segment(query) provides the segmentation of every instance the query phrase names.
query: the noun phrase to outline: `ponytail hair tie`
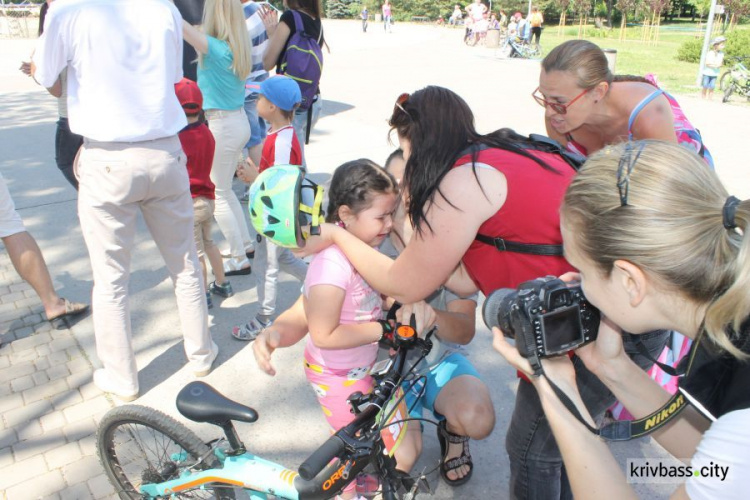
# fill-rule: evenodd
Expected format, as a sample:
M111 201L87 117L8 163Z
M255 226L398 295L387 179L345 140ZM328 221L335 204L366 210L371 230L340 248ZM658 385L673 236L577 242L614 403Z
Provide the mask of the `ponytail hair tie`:
M737 208L741 202L741 200L733 196L729 196L726 200L722 210L723 218L723 225L725 229L730 230L737 228L735 217Z

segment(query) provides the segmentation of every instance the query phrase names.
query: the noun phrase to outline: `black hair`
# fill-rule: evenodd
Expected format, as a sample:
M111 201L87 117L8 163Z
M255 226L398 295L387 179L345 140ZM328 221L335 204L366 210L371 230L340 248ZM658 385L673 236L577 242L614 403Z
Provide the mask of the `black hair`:
M39 19L38 32L38 36L42 36L44 29L44 25L47 13L49 8L49 4L45 1L42 5L40 9Z
M287 3L290 9L297 10L303 10L313 15L316 19L321 19L322 14L321 1L319 0L288 0Z
M403 152L402 148L398 148L391 153L386 160L384 167L387 171L392 161L396 159L404 159Z
M454 92L443 87L429 86L412 94L394 110L389 122L391 129L410 141L410 153L404 173L403 183L410 196L408 214L414 228L421 233L424 224L431 229L425 215L437 193L444 197L439 187L440 183L461 156L472 153L472 167L476 178L476 163L480 146L505 150L532 160L545 169L555 173L559 173L543 161L528 152L523 145L531 144L531 140L505 128L483 136L475 130L473 113L466 102Z
M368 159L359 159L344 163L334 170L328 191L329 198L326 221L334 223L340 221L338 211L341 206L347 206L352 212L356 214L368 208L372 202L373 194L398 193L398 187L394 177L380 166Z

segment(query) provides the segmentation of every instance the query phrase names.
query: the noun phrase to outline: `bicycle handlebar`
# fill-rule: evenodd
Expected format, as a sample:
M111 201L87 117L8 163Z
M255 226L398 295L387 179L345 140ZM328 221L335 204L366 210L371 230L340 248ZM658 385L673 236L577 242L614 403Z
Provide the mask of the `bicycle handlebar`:
M361 446L355 443L362 440L363 436L357 437L360 431L371 426L382 408L391 398L396 389L400 386L406 355L409 350L419 345L426 346L427 352L431 348L432 342L418 340L412 327L410 332L399 328L403 325L398 325L394 333L394 346L396 350L391 367L373 390L370 405L357 415L353 421L339 430L305 460L298 469L301 478L307 481L313 480L333 459L341 456L350 448L350 452L358 452L368 454L372 443Z
M345 450L345 445L341 438L337 435L333 435L320 447L309 456L299 467L299 473L302 478L308 481L312 480L317 474L321 472L326 465Z

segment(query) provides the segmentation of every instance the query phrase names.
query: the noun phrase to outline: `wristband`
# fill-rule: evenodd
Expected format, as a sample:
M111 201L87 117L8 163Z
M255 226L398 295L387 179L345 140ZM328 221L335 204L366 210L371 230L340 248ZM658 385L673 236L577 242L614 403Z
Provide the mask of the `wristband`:
M392 325L391 325L389 321L380 319L376 321L381 324L382 331L381 335L378 341L380 341L387 336L392 336L394 330Z

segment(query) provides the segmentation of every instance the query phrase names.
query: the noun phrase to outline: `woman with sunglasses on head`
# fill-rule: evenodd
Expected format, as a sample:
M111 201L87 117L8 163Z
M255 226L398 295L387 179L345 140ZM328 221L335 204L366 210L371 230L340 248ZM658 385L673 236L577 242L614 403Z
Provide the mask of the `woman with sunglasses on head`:
M685 408L652 435L670 453L691 467L671 499L747 499L747 478L750 473L750 269L750 200L742 201L728 194L717 177L695 154L677 146L659 141L644 141L607 148L589 159L567 190L561 212L565 255L577 269L585 296L604 315L596 341L575 351L578 357L618 397L637 420L670 410L684 400ZM532 377L563 457L575 498L637 498L622 472L624 464L617 462L601 439L585 427L594 424L578 395L570 360L561 357L543 360L545 376ZM676 400L625 357L620 328L638 334L657 328L679 330L695 341ZM532 376L529 364L496 328L494 346L514 366ZM552 383L568 397L583 418L574 417L552 386ZM627 464L626 473L632 478L642 473Z
M689 122L674 98L644 78L629 76L616 76L611 73L604 52L596 45L586 40L571 40L554 48L543 60L539 86L532 95L545 110L545 121L548 135L572 151L587 156L608 145L628 140L655 139L679 143L694 149L712 166L712 158L703 145L700 134Z

